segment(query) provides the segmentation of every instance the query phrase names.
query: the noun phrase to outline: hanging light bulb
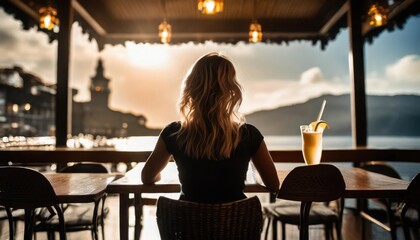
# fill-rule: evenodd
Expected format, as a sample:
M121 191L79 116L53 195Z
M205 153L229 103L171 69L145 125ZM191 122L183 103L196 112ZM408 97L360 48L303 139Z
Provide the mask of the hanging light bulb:
M257 21L253 21L250 25L249 32L249 42L255 43L263 41L262 40L262 30L261 26Z
M49 6L48 7L44 7L39 10L40 18L40 22L39 24L40 28L50 30L52 30L58 26L59 22L59 20L57 16L57 12L53 7Z
M369 10L368 12L369 20L369 24L372 26L378 27L383 25L386 24L387 20L387 12L382 6L375 4L373 4Z
M198 3L198 10L200 11L204 14L214 14L219 13L223 11L223 7L224 1L222 0L199 0Z
M172 29L170 24L165 20L159 25L159 36L162 43L169 43L171 41Z

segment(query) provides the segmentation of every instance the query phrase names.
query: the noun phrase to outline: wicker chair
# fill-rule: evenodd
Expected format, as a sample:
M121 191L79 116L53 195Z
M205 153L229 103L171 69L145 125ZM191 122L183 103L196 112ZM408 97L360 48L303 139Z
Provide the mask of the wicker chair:
M46 207L53 211L57 214L59 219L60 239L65 240L66 238L65 232L64 217L53 188L48 180L40 173L31 169L20 167L8 167L0 167L0 205L10 209L25 209L25 223L24 240L31 240L33 233L33 225L35 214L35 209ZM9 216L9 225L11 240L14 232L12 222L13 221Z
M173 240L177 239L190 240L194 240L198 239L203 240L221 240L230 239L243 240L247 239L252 240L259 240L262 227L262 216L261 205L258 197L254 196L246 199L227 203L215 204L209 204L197 203L179 200L175 200L164 197L159 197L157 204L157 222L160 234L162 240Z
M323 205L316 205L311 209L313 202L323 203L338 200L338 205L343 203L342 197L345 189L345 184L342 176L339 170L334 165L320 164L315 165L296 167L286 176L277 195L277 198L285 200L301 202L300 206L286 206L290 211L288 212L289 216L282 216L280 213L286 214L286 212L280 212L274 208L271 212L277 214L268 214L269 219L273 220L272 225L275 230L278 221L286 221L287 217L297 219L297 221L288 221L292 224L299 225L300 233L300 239L305 240L309 239L308 226L314 224L336 224L337 236L341 240L341 223L342 211L335 214L322 214L322 211L330 212L331 210ZM285 237L284 231L285 229L283 226L283 237ZM326 217L320 216L318 214L326 215ZM274 239L278 236L273 236ZM299 214L297 217L296 212Z
M401 216L403 220L403 226L405 238L407 240L411 240L411 232L413 235L413 239L420 239L420 225L419 221L420 215L420 173L418 173L411 181L404 197L404 206L401 213Z
M366 231L365 226L365 220L367 220L375 223L379 222L378 226L389 232L392 240L397 240L397 227L402 225L399 211L400 199L388 199L362 199L358 201L361 203L362 217L362 235L364 236ZM401 179L401 177L397 171L390 165L384 162L377 161L373 161L365 163L360 167L368 171L377 173L385 175L391 177ZM372 203L379 207L374 208L370 206Z
M106 196L105 194L102 198L93 203L73 204L64 204L62 207L66 221L65 224L66 228L66 232L91 231L92 240L98 240L98 225L101 224L102 235L102 239L105 239L104 222L104 216L108 210L104 208ZM96 163L80 163L63 168L60 172L63 173L108 173L108 170L102 164ZM50 219L45 216L40 216L41 221L36 224L34 230L36 232L48 232L48 240L54 239L54 232L59 230L58 218L52 218Z

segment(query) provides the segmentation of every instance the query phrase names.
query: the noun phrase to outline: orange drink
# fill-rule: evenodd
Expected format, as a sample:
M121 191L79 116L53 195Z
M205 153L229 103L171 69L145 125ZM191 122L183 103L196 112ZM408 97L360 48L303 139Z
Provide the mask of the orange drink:
M311 130L308 125L302 125L301 127L300 125L302 140L302 151L305 162L308 165L319 164L321 160L322 150L322 137L323 131L321 130L316 132Z

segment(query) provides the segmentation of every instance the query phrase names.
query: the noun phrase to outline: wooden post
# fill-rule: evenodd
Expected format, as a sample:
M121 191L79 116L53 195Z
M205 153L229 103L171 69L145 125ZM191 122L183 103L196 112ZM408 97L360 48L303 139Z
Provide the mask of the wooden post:
M364 40L362 36L362 24L361 20L363 5L363 0L348 0L349 2L348 20L349 34L350 39L349 44L349 66L350 82L352 83L351 94L352 137L353 147L363 146L367 146L367 131L366 108L365 81L364 58ZM356 213L359 214L362 209L363 203L360 199L356 201ZM353 166L358 167L361 163L353 163ZM365 239L365 235L363 235L361 239Z
M360 0L349 0L348 22L350 42L349 43L350 47L349 52L349 66L350 80L352 84L351 94L352 128L352 132L353 146L367 146L367 129L366 106L365 80L364 59L364 40L362 34L362 19L361 19L364 1Z
M55 106L55 121L56 129L55 133L56 139L56 147L66 147L67 135L71 133L71 101L69 101L69 96L71 99L71 94L69 94L69 69L70 47L71 28L73 21L73 13L72 0L62 0L57 2L58 16L60 21L58 37L57 66L57 86Z

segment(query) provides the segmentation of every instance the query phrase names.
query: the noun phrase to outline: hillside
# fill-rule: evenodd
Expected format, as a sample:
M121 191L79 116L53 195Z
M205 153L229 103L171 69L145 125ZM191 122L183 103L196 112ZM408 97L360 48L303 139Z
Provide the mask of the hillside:
M323 100L325 99L327 102L322 118L330 124L331 128L327 130L329 135L351 135L351 125L350 94L337 96L327 95L312 99L304 103L279 108L275 109L255 112L246 116L247 122L253 124L259 128L264 135L299 135L299 125L306 124L316 119ZM398 95L394 96L367 96L367 103L368 134L372 136L420 136L420 96L414 95Z

